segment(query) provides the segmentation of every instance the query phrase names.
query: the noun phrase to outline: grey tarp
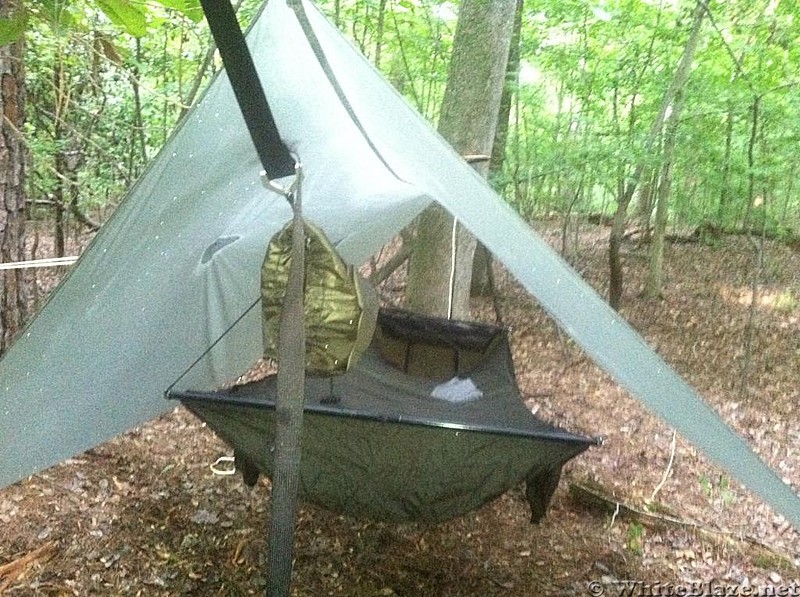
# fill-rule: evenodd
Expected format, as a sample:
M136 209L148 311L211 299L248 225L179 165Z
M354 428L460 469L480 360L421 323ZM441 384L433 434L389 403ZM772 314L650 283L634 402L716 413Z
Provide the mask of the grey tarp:
M378 327L388 333L377 334L365 356L342 376L307 378L300 483L303 498L336 511L360 517L396 522L416 520L439 522L469 512L525 480L534 521L543 517L564 463L590 446L593 440L561 430L536 418L522 403L516 384L507 336L502 329L486 325L443 321L384 310L378 318ZM250 462L271 475L274 462L276 378L272 376L260 381L215 392L174 392L170 396L181 400L236 450L237 467L245 470ZM432 397L433 389L444 379L449 379L457 373L480 391L480 397L458 404ZM399 339L407 340L406 365L414 353L425 356L427 371L438 376L410 375L383 356L386 342L394 346ZM478 359L463 359L474 353Z
M235 321L258 296L258 271L268 239L289 219L288 206L259 186L259 164L225 76L221 76L153 163L40 314L0 364L0 486L6 485L115 435L165 410L162 393L205 348ZM306 216L322 228L348 262L359 264L431 202L436 200L479 237L568 333L621 384L800 528L800 499L633 330L501 200L310 4L305 4L315 35L339 84L339 94L330 83L295 16L282 0L271 0L249 33L248 40L283 139L305 164L304 207ZM262 350L256 309L180 382L182 387L213 388L245 369Z

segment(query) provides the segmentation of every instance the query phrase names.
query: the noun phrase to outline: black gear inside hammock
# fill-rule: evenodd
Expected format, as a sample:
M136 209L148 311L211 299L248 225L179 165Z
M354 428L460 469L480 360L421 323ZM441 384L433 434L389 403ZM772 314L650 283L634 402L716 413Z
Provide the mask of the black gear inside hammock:
M357 517L396 522L417 520L439 522L468 513L524 481L534 522L544 515L565 463L588 448L594 440L559 429L539 419L526 407L517 388L506 329L489 324L444 320L397 310L381 310L374 339L360 361L344 374L333 377L309 376L306 380L301 466L301 495L306 500L332 510ZM275 430L276 376L214 392L172 391L169 397L179 399L235 450L238 467L251 484L257 473L272 474Z

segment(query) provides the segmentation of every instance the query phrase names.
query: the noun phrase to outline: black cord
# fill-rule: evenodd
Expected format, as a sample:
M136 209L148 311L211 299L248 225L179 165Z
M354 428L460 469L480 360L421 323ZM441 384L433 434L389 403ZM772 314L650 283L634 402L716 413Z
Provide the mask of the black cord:
M355 110L340 84L331 66L305 11L302 0L289 0L287 3L295 13L299 24L322 70L345 110L375 155L392 175L400 181L405 182L391 167L373 141L358 116Z
M165 397L169 398L173 388L204 358L211 352L214 348L238 323L248 315L257 304L261 301L261 297L259 297L211 344L191 363L177 379L176 378L164 392Z

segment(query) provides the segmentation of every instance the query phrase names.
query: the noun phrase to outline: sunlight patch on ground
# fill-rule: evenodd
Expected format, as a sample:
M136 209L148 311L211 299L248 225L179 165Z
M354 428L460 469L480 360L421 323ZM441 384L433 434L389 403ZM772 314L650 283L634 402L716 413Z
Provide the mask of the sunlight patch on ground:
M759 308L768 309L787 314L797 311L800 301L791 289L780 288L776 289L758 289L757 304ZM718 287L721 298L731 306L749 307L752 302L752 288L748 286L728 286L722 285ZM790 318L791 322L798 323L798 315Z

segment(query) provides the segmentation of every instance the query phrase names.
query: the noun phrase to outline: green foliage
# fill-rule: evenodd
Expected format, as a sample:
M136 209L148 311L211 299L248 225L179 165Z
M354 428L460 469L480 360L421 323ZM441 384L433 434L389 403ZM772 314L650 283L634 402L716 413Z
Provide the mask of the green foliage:
M715 484L704 472L699 481L703 492L710 501L717 501L723 506L728 506L736 501L736 493L730 487L730 480L728 476L720 474Z
M147 6L139 1L131 0L94 0L109 19L113 23L132 36L141 37L147 33L149 12ZM202 9L198 0L155 0L161 5L167 8L183 14L195 22L199 22L203 17Z
M0 46L8 44L18 40L27 28L28 15L25 11L21 11L11 17L7 18L0 18Z
M526 218L557 214L609 213L638 162L644 160L650 171L644 178L656 178L663 162L659 146L644 154L644 143L685 44L695 0L652 2L613 0L601 4L572 0L545 0L524 6L520 71L513 93L504 167L493 182ZM79 183L79 204L86 208L114 201L162 144L183 112L209 43L198 0L37 0L13 19L0 21L0 41L16 39L25 30L28 60L29 126L25 133L33 158L32 197L48 197L57 187L56 158L78 149L83 161L72 175ZM693 228L710 221L724 230L764 224L771 233L800 229L800 158L796 148L800 139L800 36L797 32L800 10L794 3L712 1L685 96L672 172L670 219L675 227ZM320 7L420 112L435 124L443 93L459 4L438 0L323 0ZM259 0L245 0L241 10L243 25L258 8ZM754 105L759 109L753 134ZM59 74L65 86L54 86ZM211 70L199 74L207 82Z
M793 562L791 558L772 550L767 547L756 548L757 554L753 559L753 563L764 570L772 572L789 573L796 573L797 569L797 565Z
M455 25L455 15L449 2L433 2L410 0L341 0L322 4L322 8L363 53L377 65L392 84L422 114L432 121L436 121L444 90Z
M198 73L198 66L210 42L203 22L198 22L199 3L195 0L167 0L158 4L106 2L67 2L51 0L39 4L26 29L26 52L37 59L29 62L27 72L27 123L23 134L31 157L28 173L28 195L36 210L32 213L43 214L38 206L57 203L70 204L87 213L116 203L168 136L184 109L196 76L208 78L213 72Z
M0 46L18 40L28 29L30 16L32 15L52 24L58 23L62 27L69 27L73 24L72 12L77 4L81 11L92 10L91 5L84 6L77 2L66 0L39 0L34 6L17 11L12 17L0 18ZM144 2L128 0L94 0L94 2L111 22L127 33L137 37L144 36L152 23L151 12ZM197 23L203 19L203 13L199 0L153 0L164 7L181 14Z
M109 19L116 25L131 35L139 37L145 35L147 28L147 15L146 11L142 5L138 3L134 3L129 0L96 0L98 5Z
M798 299L790 289L779 292L775 297L773 303L773 308L781 312L790 313L797 309L799 304Z
M159 3L165 7L183 14L195 23L199 23L204 17L202 9L199 0L158 0Z
M628 527L627 539L626 543L629 550L634 554L640 556L644 554L644 527L641 523L633 522Z
M636 163L645 159L653 173L662 167L659 149L643 155L643 143L679 59L694 2L677 5L620 1L598 7L579 2L547 2L527 6L522 46L522 70L501 188L520 211L530 216L567 211L598 212L614 204ZM711 5L714 27L706 26L686 96L673 172L671 218L676 225L696 225L711 219L724 226L742 225L748 211L748 191L751 175L773 216L797 221L795 150L797 133L788 123L797 122L797 89L793 82L798 56L795 44L786 43L792 35L793 10L782 4L772 18L765 18L769 3ZM762 97L753 169L748 160L753 98Z

